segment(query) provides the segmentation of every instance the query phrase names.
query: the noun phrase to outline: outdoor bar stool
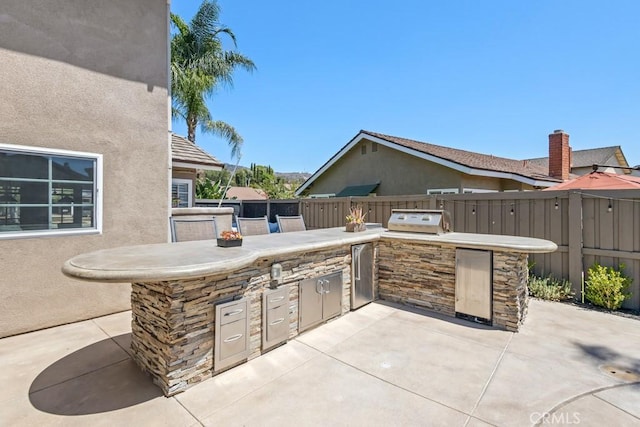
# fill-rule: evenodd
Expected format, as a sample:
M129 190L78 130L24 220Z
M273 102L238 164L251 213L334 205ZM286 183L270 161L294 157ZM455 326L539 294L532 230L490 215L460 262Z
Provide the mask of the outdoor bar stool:
M217 236L216 222L214 217L203 219L184 218L172 217L170 218L172 242L179 242L199 240L215 240Z
M282 233L287 232L306 231L306 228L303 217L302 215L288 216L284 216L276 215L276 219L278 224L279 231Z
M256 235L269 234L270 230L268 220L266 216L259 218L251 218L237 217L237 223L238 231L244 236Z

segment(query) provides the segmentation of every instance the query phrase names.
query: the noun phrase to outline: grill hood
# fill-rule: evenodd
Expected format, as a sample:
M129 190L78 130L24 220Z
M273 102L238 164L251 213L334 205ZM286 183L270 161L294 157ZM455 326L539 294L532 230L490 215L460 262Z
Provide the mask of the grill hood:
M429 210L407 209L393 209L388 222L388 231L394 231L409 232L431 234L440 234L452 231L450 216L449 212L444 210Z

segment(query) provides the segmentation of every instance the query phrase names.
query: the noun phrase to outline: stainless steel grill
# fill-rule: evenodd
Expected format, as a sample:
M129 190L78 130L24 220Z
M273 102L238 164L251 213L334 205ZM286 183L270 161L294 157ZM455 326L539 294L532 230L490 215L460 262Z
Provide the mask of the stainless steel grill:
M444 210L429 210L407 209L393 209L388 222L388 230L431 234L440 234L452 231L450 216L449 212Z

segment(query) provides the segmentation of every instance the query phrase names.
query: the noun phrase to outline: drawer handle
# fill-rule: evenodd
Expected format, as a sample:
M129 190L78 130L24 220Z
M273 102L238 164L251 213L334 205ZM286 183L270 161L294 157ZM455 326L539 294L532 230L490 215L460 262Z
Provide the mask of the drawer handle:
M237 309L232 311L231 311L224 314L224 316L228 316L237 315L243 312L245 310L241 309Z
M227 343L232 342L237 340L239 339L244 335L242 334L237 334L232 336L231 336L223 340L225 341L222 342Z
M284 318L281 318L277 319L270 323L270 326L272 326L283 322L284 320Z
M284 300L284 296L280 296L269 300L270 303L275 302L276 302Z

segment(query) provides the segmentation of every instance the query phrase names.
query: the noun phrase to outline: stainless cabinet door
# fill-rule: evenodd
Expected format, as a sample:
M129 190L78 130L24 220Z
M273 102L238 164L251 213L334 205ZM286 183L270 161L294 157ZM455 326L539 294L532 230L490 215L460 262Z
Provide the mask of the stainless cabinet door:
M316 324L322 321L323 315L322 306L323 308L322 278L312 278L301 281L299 287L299 330L303 330Z
M342 271L321 277L323 281L322 286L324 296L323 303L322 318L325 320L340 314L342 307L342 289L343 285L342 276Z
M489 320L492 318L492 251L457 249L456 254L455 283L455 310L456 312Z

